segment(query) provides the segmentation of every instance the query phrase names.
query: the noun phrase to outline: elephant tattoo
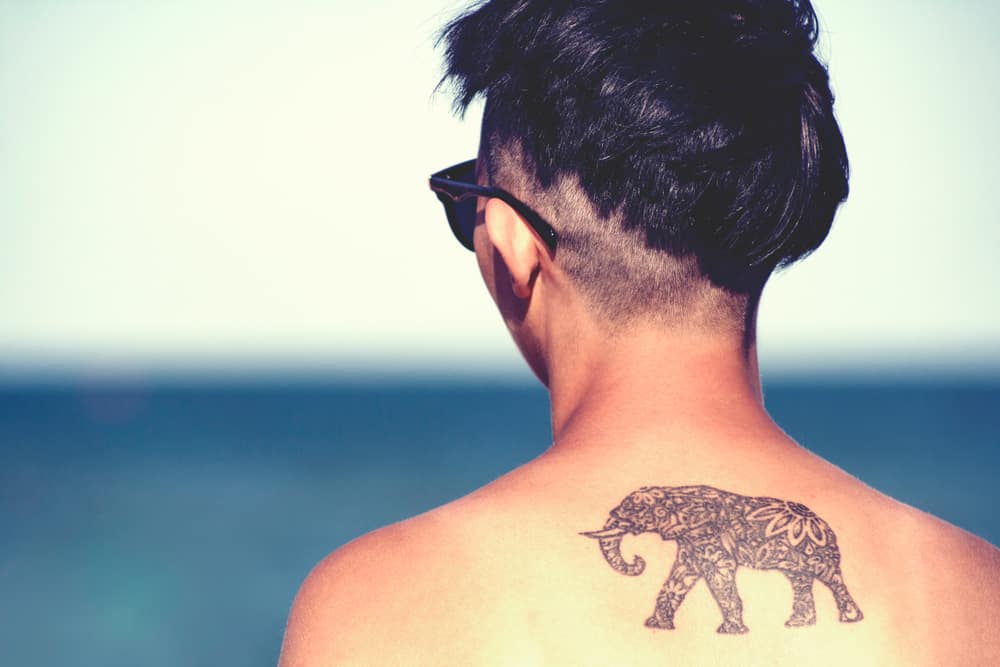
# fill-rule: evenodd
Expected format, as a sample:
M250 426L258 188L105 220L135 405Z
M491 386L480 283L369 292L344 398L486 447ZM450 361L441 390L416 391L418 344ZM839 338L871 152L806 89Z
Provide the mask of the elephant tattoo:
M676 560L656 600L653 614L644 621L649 628L673 629L675 613L687 594L699 579L704 579L722 612L723 622L718 628L718 633L735 634L748 632L742 617L742 602L735 584L735 573L740 566L779 571L789 579L793 592L792 614L785 624L788 628L815 624L816 616L812 588L816 579L832 590L841 622L859 622L864 616L847 590L840 567L840 554L834 533L828 524L804 505L774 498L744 496L705 486L643 487L631 493L611 512L603 530L580 533L599 541L601 552L613 569L630 577L642 574L646 562L637 555L630 564L622 557L620 545L624 535L656 532L665 540L675 540L679 545Z

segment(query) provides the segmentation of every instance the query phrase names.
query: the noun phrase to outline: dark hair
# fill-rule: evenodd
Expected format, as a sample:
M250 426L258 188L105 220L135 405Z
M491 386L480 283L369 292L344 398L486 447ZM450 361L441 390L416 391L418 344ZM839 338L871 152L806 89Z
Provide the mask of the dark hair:
M617 219L620 231L637 233L648 249L666 252L675 258L696 257L698 271L716 285L736 294L757 294L775 268L789 265L816 249L828 234L836 209L848 194L848 161L843 138L834 116L827 71L812 53L819 31L810 0L488 0L452 21L440 35L446 46L446 72L441 81L455 84L455 109L462 114L478 94L487 97L482 130L494 174L502 147L513 146L541 196L568 177L582 190L602 225ZM553 223L563 239L558 212Z

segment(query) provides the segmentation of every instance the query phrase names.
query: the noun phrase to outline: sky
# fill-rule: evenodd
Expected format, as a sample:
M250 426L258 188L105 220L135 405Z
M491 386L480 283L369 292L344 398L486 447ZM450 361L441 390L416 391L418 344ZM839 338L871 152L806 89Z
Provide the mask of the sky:
M452 116L447 94L432 95L442 69L435 33L464 3L417 0L343 2L336 0L131 2L103 0L0 0L0 371L33 373L111 369L382 368L527 373L480 280L473 256L455 242L425 179L431 172L475 155L480 106L461 119ZM821 60L828 64L852 167L851 193L823 246L806 260L774 276L765 291L758 320L761 369L812 370L930 367L1000 370L1000 302L994 270L1000 242L994 195L998 187L1000 67L994 44L1000 5L991 1L818 0Z

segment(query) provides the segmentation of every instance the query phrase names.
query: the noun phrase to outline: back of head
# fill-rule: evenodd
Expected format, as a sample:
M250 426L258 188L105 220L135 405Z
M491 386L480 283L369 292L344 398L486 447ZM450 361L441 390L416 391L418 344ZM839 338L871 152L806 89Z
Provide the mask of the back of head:
M812 52L817 38L817 16L807 0L491 0L474 7L445 28L447 68L444 79L456 84L456 107L462 112L478 94L486 97L482 144L489 180L521 197L552 223L560 236L555 258L594 308L611 323L640 316L682 318L712 294L716 320L743 323L748 300L758 296L772 270L793 263L816 249L828 234L836 209L848 195L848 162L843 139L835 118L827 71Z

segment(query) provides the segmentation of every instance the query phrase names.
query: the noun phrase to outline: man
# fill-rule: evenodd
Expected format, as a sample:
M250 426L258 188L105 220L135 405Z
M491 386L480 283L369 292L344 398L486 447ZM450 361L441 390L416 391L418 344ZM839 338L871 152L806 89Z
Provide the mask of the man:
M431 177L455 234L475 255L488 290L529 366L550 391L554 443L543 455L456 502L357 539L320 562L297 595L283 647L282 664L575 665L737 664L742 665L1000 665L1000 553L986 542L881 494L802 448L775 424L764 407L756 356L755 329L758 302L768 275L820 246L847 191L848 164L825 68L812 54L818 27L809 0L659 0L654 2L490 0L456 20L445 30L449 79L456 84L460 110L479 94L487 98L478 158Z

